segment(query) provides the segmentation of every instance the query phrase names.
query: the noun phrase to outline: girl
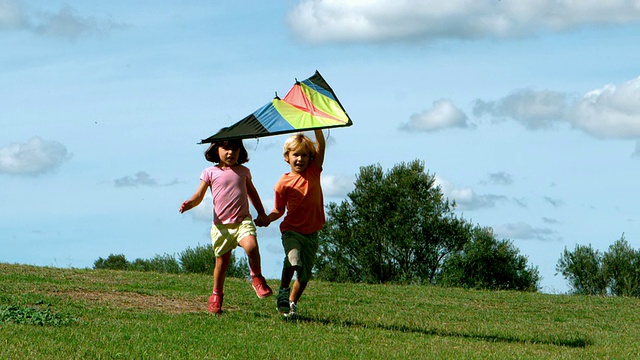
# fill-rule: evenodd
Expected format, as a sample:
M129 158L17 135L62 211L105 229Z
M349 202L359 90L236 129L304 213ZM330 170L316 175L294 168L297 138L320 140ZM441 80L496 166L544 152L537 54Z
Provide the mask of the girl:
M216 164L203 170L200 184L193 196L181 204L178 212L183 213L200 204L210 187L214 205L211 235L214 252L216 259L213 277L213 292L209 299L208 311L215 314L220 314L223 300L223 288L227 270L230 263L231 251L239 245L246 251L251 272L252 285L258 297L263 298L270 296L272 292L261 273L260 255L257 240L256 230L250 214L248 198L258 213L255 224L259 226L267 226L269 222L257 191L252 183L250 170L241 164L248 162L248 154L241 140L214 142L205 153L205 159Z

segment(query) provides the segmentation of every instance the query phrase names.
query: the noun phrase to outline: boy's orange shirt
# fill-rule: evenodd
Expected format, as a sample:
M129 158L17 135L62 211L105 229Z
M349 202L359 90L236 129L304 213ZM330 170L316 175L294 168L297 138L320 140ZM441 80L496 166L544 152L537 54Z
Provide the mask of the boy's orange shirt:
M274 206L278 211L282 213L286 210L286 214L284 219L280 226L281 233L291 230L301 234L307 235L320 230L325 223L325 219L322 190L320 180L321 170L313 160L309 165L302 173L298 174L290 172L284 174L278 181L275 186L275 202Z

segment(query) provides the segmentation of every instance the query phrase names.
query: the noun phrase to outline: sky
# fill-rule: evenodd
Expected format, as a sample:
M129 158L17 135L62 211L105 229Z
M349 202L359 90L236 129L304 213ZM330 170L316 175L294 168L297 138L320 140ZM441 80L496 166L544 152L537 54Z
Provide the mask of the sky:
M540 271L542 292L567 293L567 281L554 269L564 250L587 244L602 252L623 236L636 249L640 248L640 214L636 201L640 169L640 2L619 0L437 0L161 1L0 0L0 151L0 262L90 269L97 258L122 253L130 260L178 253L190 247L210 244L211 197L184 215L177 208L196 191L201 171L208 166L199 141L244 117L318 70L332 87L352 119L354 126L324 131L328 139L323 176L325 203L345 201L362 166L379 165L386 171L401 163L419 159L436 179L446 197L457 202L456 213L474 224L493 228L498 239L507 239ZM254 182L266 209L273 207L273 185L288 168L281 155L286 135L245 140ZM277 223L257 231L265 277L279 278L283 256Z

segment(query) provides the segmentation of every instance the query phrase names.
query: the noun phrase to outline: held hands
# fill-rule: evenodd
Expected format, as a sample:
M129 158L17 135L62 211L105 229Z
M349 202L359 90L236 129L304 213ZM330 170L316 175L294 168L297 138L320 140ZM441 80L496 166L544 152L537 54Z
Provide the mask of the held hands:
M256 218L254 222L256 226L261 227L267 227L270 223L271 222L266 214L261 214Z

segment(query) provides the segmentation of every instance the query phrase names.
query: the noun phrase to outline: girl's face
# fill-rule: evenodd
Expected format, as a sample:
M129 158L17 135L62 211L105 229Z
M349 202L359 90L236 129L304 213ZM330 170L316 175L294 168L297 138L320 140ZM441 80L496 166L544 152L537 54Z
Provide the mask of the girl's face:
M219 166L224 167L231 167L237 164L240 151L241 150L237 147L234 148L230 146L229 150L221 145L218 149L218 153L220 160Z
M291 171L295 173L300 173L304 171L308 165L310 160L310 153L303 147L297 148L299 149L292 150L288 152L287 162L291 165Z

